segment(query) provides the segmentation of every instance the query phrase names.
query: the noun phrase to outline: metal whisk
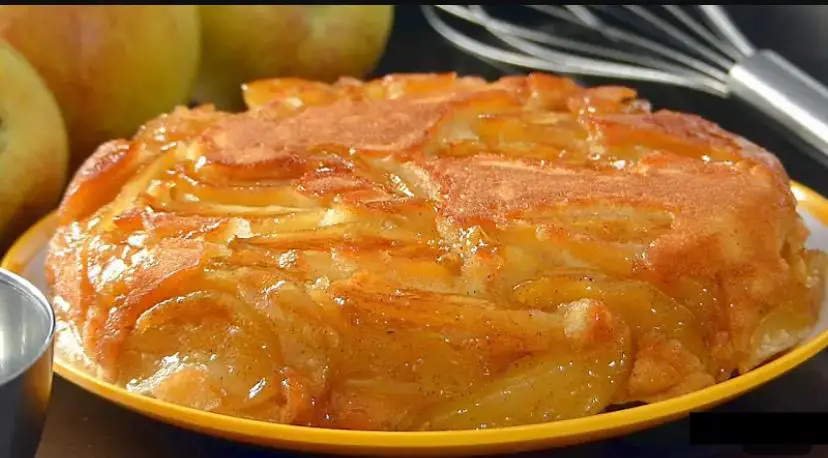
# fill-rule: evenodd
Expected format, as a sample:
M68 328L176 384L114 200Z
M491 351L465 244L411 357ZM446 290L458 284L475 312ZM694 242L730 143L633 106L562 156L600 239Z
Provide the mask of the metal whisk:
M828 89L777 54L768 50L757 50L741 33L723 9L716 5L679 6L675 5L512 5L507 6L455 5L422 6L426 19L437 32L456 46L486 60L558 73L644 81L682 86L724 97L732 96L744 100L790 129L815 148L823 160L828 159ZM541 20L532 25L527 19ZM515 12L523 13L518 19Z

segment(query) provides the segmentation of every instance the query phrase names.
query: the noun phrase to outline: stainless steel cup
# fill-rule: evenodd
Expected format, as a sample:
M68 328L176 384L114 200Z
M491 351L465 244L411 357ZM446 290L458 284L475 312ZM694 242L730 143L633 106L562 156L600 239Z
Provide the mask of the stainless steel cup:
M26 280L4 269L0 269L0 458L30 458L35 455L44 425L46 410L51 391L53 341L55 326L54 313L46 297L33 285Z

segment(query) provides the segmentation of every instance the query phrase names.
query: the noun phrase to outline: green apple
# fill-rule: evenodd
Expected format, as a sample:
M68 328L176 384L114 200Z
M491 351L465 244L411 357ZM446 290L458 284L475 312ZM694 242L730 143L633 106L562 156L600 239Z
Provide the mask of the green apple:
M362 77L373 69L384 51L393 21L393 5L355 6L331 5L211 5L200 7L202 26L202 64L195 95L199 102L212 103L223 109L238 109L242 107L241 84L258 79L276 77L296 77L324 81L332 81L341 76Z
M67 136L57 102L35 69L18 53L0 40L0 256L3 251L23 229L56 205L66 180L68 155Z
M187 103L197 75L200 52L200 31L197 6L80 6L58 5L49 6L3 5L0 9L0 39L4 39L20 52L38 71L58 101L69 135L73 169L94 151L99 144L110 139L132 135L141 124L179 104Z

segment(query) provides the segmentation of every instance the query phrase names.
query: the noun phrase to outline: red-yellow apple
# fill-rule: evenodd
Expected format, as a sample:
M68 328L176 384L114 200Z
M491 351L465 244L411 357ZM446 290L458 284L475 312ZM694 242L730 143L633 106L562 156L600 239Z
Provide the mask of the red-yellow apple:
M371 71L383 53L393 21L393 5L355 6L332 5L212 5L200 7L202 26L202 64L196 91L198 102L213 103L222 109L237 109L242 107L241 84L261 78L289 76L326 81L331 81L341 76L361 77Z
M56 205L66 179L68 152L66 133L57 103L44 82L33 67L18 53L0 40L0 254L23 229Z
M110 139L130 135L145 121L188 100L197 74L200 51L198 12L196 6L52 6L2 5L0 9L0 39L5 39L37 69L55 96L63 114L70 140L73 166L77 166L101 143Z

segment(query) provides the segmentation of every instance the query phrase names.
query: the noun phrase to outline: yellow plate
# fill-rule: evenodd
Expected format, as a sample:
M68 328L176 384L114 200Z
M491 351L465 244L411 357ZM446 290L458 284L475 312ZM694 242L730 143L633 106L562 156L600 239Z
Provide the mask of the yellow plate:
M123 389L96 379L58 360L54 364L57 373L80 387L127 408L174 425L224 438L278 448L329 453L364 455L466 455L514 452L569 445L626 434L682 417L691 411L704 409L729 400L781 375L815 355L828 345L828 313L825 302L821 319L809 340L782 356L746 374L702 390L662 402L584 418L541 424L497 429L450 432L380 432L336 430L285 425L238 418L182 407L128 392ZM28 230L10 250L0 265L26 277L40 287L46 289L43 271L43 259L47 243L55 226L55 215L50 215ZM809 246L828 250L828 200L802 185L793 182L792 189L800 205L800 211L812 233Z

